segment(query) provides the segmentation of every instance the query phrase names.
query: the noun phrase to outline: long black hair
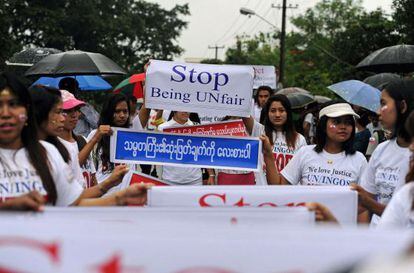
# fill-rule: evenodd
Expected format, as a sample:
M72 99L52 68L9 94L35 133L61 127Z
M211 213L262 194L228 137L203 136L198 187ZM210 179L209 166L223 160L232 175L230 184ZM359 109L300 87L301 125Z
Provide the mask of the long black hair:
M316 145L314 149L317 153L321 153L323 150L326 144L327 140L327 132L326 132L328 117L324 116L319 119L316 129L316 136L315 141ZM356 150L354 149L355 127L355 121L353 117L352 120L352 132L350 138L346 141L342 143L342 150L345 151L345 155L350 155L355 154ZM328 106L340 103L344 103L341 101L330 101L323 104L322 103L321 109L322 109Z
M54 88L49 87L40 85L36 85L29 88L30 93L34 104L35 105L34 112L38 128L42 128L41 127L43 123L48 122L49 114L53 107L61 101L61 94L59 90ZM60 142L56 136L47 135L45 140L55 146L67 164L70 160L70 155L63 143Z
M103 125L115 126L114 121L114 117L116 106L121 102L126 102L128 108L128 112L130 115L130 108L127 97L125 95L118 93L120 94L111 94L106 100L103 105L98 124L98 126ZM98 142L96 152L98 155L100 150L101 152L100 158L102 162L102 166L111 170L114 168L114 164L110 162L110 136L103 136L101 140ZM121 126L116 126L118 127L129 128L129 117L125 124Z
M414 111L411 111L411 112L407 119L405 124L405 128L409 134L411 138L414 138ZM410 169L406 177L406 182L414 181L414 154L412 155L411 156L410 165Z
M414 80L394 80L384 87L384 91L388 93L390 97L394 100L396 108L397 115L397 119L396 123L394 127L392 138L399 137L403 138L406 142L410 142L410 135L405 127L405 123L410 113L414 108L413 96L414 90ZM402 113L403 103L405 102L407 106L406 112Z
M292 113L291 105L288 99L285 95L281 94L275 94L268 99L262 110L262 117L264 114L263 123L265 130L265 134L269 139L271 144L274 145L273 134L275 130L274 126L271 122L269 118L269 113L273 102L280 102L285 109L287 115L287 119L285 123L282 127L282 129L286 139L287 146L294 149L296 148L295 146L298 135L294 125Z
M10 73L5 72L0 74L0 91L8 87L10 88L12 92L26 109L27 113L27 118L26 123L21 132L21 137L23 146L27 152L29 160L32 165L37 172L48 195L48 200L50 203L55 204L57 199L57 192L55 184L49 169L45 166L50 166L45 148L40 143L38 140L37 131L37 127L35 119L31 97L27 89L16 76Z

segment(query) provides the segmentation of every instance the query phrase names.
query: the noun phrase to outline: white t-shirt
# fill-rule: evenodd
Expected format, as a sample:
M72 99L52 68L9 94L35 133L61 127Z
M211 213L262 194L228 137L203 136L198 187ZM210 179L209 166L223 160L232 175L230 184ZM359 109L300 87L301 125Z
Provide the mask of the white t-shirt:
M412 208L413 204L414 190L414 181L406 184L396 191L383 213L377 227L382 229L383 228L414 228L414 212Z
M95 176L98 184L101 183L108 178L109 178L112 173L112 170L108 167L110 166L105 166L102 164L101 155L101 149L98 153L96 150L97 143L94 149L92 152L93 163L96 170ZM129 175L125 175L123 178L122 183L110 189L107 193L108 194L118 191L124 187L121 185L127 185L130 183L123 183L124 181L128 179ZM88 142L92 139L96 132L96 130L94 130L88 135L87 140ZM127 165L130 170L129 172L134 171L136 168L135 164L124 164ZM116 165L114 166L118 165L120 164L114 164Z
M409 164L411 153L408 148L403 148L398 145L396 139L389 140L379 144L372 154L368 165L361 178L361 186L367 191L377 196L377 201L382 204L386 205L391 198L394 192L405 184L405 177L409 170Z
M0 198L11 198L20 196L33 190L37 190L43 195L48 195L39 176L34 168L31 164L26 149L22 148L17 150L11 149L0 149ZM69 165L65 163L57 149L51 144L44 141L39 142L44 146L50 165L50 170L57 192L56 206L69 206L79 197L83 190L79 183L77 183Z
M174 166L162 166L163 171L162 172L162 180L172 184L181 185L202 185L202 173L201 168L182 167ZM189 120L183 125L179 124L173 119L172 119L158 126L158 131L163 131L164 128L171 127L189 126L195 124Z
M309 137L313 137L315 136L314 129L315 131L314 117L312 113L307 113L305 117L303 122L305 123L306 122L310 124L309 133Z
M315 145L307 145L299 150L293 158L280 174L291 184L312 185L329 185L348 186L352 183L359 183L363 171L367 164L365 157L359 151L352 155L347 155L343 152L336 154L330 154L324 150L318 154L314 149Z
M252 111L252 115L254 119L258 122L260 122L260 119L262 108L255 103L254 104Z
M143 128L138 114L133 118L132 123L132 129L139 130L143 130ZM88 137L89 139L89 136Z
M77 142L70 142L58 137L59 141L64 145L69 152L71 160L69 165L71 166L73 172L82 186L83 188L87 188L91 186L92 180L92 174L97 173L92 160L92 155L90 154L84 165L80 166L78 157L79 153L79 150ZM79 136L84 138L86 143L87 142L86 138Z
M298 133L295 144L295 148L293 149L287 145L285 134L278 132L273 132L272 137L273 135L273 141L274 145L272 146L276 167L280 173L297 152L300 148L307 145L306 141L303 135ZM258 137L265 134L265 126L254 120L254 122L252 133L252 137Z

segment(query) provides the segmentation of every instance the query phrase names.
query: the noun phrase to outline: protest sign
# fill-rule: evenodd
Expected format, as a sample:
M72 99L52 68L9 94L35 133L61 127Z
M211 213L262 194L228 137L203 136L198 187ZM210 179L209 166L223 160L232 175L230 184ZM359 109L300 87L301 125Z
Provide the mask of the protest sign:
M261 86L268 86L272 88L272 89L276 89L276 83L277 79L276 78L275 67L273 66L265 66L253 65L254 73L253 88L256 89Z
M162 132L185 134L205 135L210 136L247 136L246 129L244 124L242 120L232 120L230 121L225 121L216 123L212 123L207 125L199 125L187 126L164 128Z
M171 187L160 189L157 188L151 189L148 195L148 205L152 207L259 207L268 206L272 207L289 206L302 206L306 202L318 202L328 207L332 212L341 224L346 224L355 225L357 218L357 193L345 187L333 186L257 186L248 188L241 186L212 186L206 187L190 186L181 186L179 187Z
M253 81L253 70L251 66L197 64L191 63L183 63L166 61L152 60L146 73L146 85L145 100L147 108L194 112L214 113L217 115L228 115L246 117L250 115L251 109Z
M2 225L0 232L0 271L5 272L40 272L44 273L77 272L115 273L128 272L155 273L271 273L293 273L341 272L338 267L348 267L364 258L381 253L387 257L404 253L409 246L413 237L411 232L407 230L380 231L367 229L322 227L312 227L305 209L281 210L277 208L248 208L227 210L208 208L193 210L186 209L174 210L138 208L46 208L45 213L1 213L0 218ZM286 220L278 216L293 214L297 220L304 216L301 223L287 227L282 224Z
M166 182L156 178L152 176L137 172L132 172L130 181L129 185L138 184L136 183L152 184L156 186L168 186L170 185Z
M257 171L260 169L259 155L261 152L261 142L258 138L248 137L211 136L183 135L168 133L141 131L136 131L114 127L112 135L110 139L110 154L111 162L117 163L152 164L157 164L186 167L214 168L240 170Z

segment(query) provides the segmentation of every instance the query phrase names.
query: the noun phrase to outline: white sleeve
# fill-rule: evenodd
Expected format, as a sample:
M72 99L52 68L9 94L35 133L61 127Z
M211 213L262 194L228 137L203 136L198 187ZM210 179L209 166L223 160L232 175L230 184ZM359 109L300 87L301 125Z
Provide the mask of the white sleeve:
M359 158L359 163L360 161L359 167L360 165L359 174L356 182L354 183L361 184L361 178L367 168L368 163L365 157L362 153L358 152L357 151Z
M396 192L391 199L389 203L386 207L381 217L377 227L380 229L393 228L405 228L410 216L413 197L412 199L412 191L413 187L409 184L407 184Z
M361 186L363 188L370 193L376 195L377 193L377 188L375 184L375 167L374 165L375 159L374 155L373 155L365 168L362 173L359 183Z
M139 116L139 114L135 116L132 122L132 129L137 130L143 130L143 129Z
M252 132L251 136L254 137L258 137L262 135L262 133L263 135L265 131L264 129L264 125L263 125L255 120L254 121L252 131Z
M92 139L95 134L97 130L95 129L91 131L87 137L86 140L88 142Z
M306 123L312 124L312 119L313 117L311 113L308 113L305 117L303 122L308 122Z
M305 155L304 154L304 150L306 149L300 149L292 158L285 167L282 171L281 174L290 184L296 185L299 183L302 171L302 159Z
M298 136L297 147L295 147L298 151L301 147L306 146L307 146L307 143L305 137L301 134L298 133Z
M57 149L51 144L42 142L42 145L45 147L47 154L51 167L50 171L56 187L57 193L57 197L56 206L68 206L75 202L78 197L80 196L83 191L82 187L76 180L68 164L66 164Z

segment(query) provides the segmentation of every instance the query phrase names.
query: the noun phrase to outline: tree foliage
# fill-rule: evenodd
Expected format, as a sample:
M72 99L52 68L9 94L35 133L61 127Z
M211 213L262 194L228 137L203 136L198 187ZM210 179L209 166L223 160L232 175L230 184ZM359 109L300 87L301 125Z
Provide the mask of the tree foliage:
M410 0L393 0L393 6L394 10L393 18L395 22L399 22L396 25L399 32L402 36L402 42L413 45L414 43L414 22L413 18L414 12L414 1Z
M297 86L307 89L315 94L330 95L326 87L332 83L349 79L361 79L367 75L356 70L355 65L376 49L397 44L401 38L396 31L396 23L388 18L386 14L380 9L370 12L365 11L362 7L360 0L324 0L300 15L291 20L297 30L287 34L286 39L286 66L284 86ZM257 64L267 64L278 65L279 55L279 43L274 40L266 39L267 35L261 34L251 39L237 42L235 47L228 49L226 53L226 62L232 63ZM278 39L278 33L272 37Z
M187 24L182 18L190 13L187 5L177 5L170 10L163 9L157 4L142 1L126 0L61 0L57 1L39 0L14 1L10 0L0 0L2 8L0 8L1 19L1 49L10 48L2 51L1 59L5 59L18 50L31 45L43 47L50 47L62 50L76 49L102 53L118 63L129 71L138 71L150 57L168 60L182 53L183 49L178 45L176 40Z

